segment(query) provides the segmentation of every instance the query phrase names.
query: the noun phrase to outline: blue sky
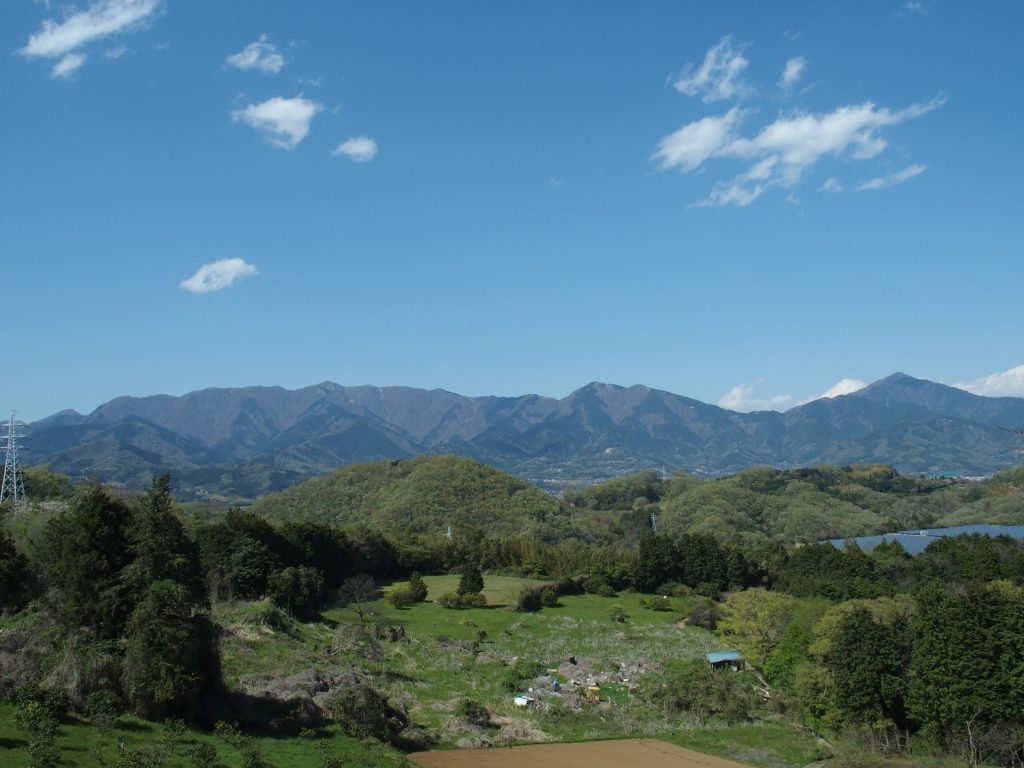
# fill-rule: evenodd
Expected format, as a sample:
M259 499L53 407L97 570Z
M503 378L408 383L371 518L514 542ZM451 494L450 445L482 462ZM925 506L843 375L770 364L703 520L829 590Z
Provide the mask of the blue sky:
M1022 2L970 4L946 0L786 3L580 2L315 2L83 0L75 7L33 0L6 0L0 8L0 83L7 107L0 128L0 249L8 333L0 405L31 421L68 406L84 412L117 395L177 394L210 386L274 384L295 388L323 381L444 388L466 394L564 394L592 380L652 386L739 409L791 407L844 381L868 382L898 370L990 394L1024 394L1020 316L1022 195Z

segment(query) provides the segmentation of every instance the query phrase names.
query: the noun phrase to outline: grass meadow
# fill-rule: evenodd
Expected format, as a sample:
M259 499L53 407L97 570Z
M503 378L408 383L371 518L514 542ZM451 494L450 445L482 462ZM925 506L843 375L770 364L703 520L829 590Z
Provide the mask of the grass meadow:
M779 719L739 727L703 722L653 706L637 687L656 683L658 671L668 662L699 658L719 645L711 632L677 623L690 607L686 599L672 598L670 610L656 611L641 604L645 596L625 592L611 598L592 595L562 596L558 605L532 613L516 613L508 607L521 589L541 582L518 578L485 575L486 608L446 609L432 601L457 587L458 575L427 576L428 602L399 608L383 597L366 606L363 624L403 628L404 639L393 642L364 635L356 610L339 604L324 611L320 622L296 623L265 603L226 602L215 605L214 618L221 627L222 670L227 688L238 689L246 675L288 676L304 670L358 667L372 677L372 683L406 708L416 732L428 735L427 747L440 748L616 738L631 736L654 737L754 766L803 765L821 756L811 736ZM348 738L331 725L312 738L253 736L271 767L322 765L324 743L347 766L394 766L404 762L400 753L389 746ZM64 766L115 765L119 741L129 750L169 742L163 726L124 716L105 730L73 717L62 724L59 739ZM551 679L567 682L566 674L548 674L571 657L596 675L623 674L628 681L602 684L598 704L550 695ZM17 768L28 764L22 735L14 724L12 706L0 707L0 764ZM211 734L188 730L170 753L169 766L188 766L187 743L194 739L215 745L222 766L242 765L240 753ZM484 704L490 713L490 725L471 725L455 716L455 706L466 697ZM512 695L533 686L548 689L537 707L516 708ZM613 604L622 605L627 621L613 622L608 613Z

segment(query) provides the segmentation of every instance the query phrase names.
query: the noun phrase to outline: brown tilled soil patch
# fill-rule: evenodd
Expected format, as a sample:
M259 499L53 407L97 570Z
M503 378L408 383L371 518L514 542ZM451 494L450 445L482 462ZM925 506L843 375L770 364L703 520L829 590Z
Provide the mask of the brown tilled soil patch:
M564 768L619 768L624 765L630 768L744 768L740 764L720 758L703 754L663 742L649 739L631 739L555 744L543 744L496 748L422 752L409 754L409 759L425 768Z

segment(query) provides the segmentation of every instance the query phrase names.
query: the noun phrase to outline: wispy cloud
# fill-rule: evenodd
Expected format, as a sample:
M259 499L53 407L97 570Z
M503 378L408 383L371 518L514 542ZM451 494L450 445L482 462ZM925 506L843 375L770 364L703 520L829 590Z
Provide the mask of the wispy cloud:
M807 59L804 57L797 57L789 59L786 63L779 82L780 87L785 90L793 88L800 80L807 65Z
M821 192L825 192L838 193L843 192L844 188L842 184L835 177L829 177L821 186L818 191Z
M739 107L733 107L725 115L706 117L688 124L663 138L652 157L658 161L661 169L666 170L676 167L685 172L693 170L722 150L734 137L734 130L744 115Z
M269 40L267 34L262 34L258 40L246 46L242 51L228 56L226 60L226 64L244 71L255 70L271 74L277 74L285 65L285 58Z
M884 176L876 177L861 183L857 188L862 191L884 189L902 183L923 173L928 167L924 165L916 164L907 167L900 171Z
M799 112L780 117L749 138L737 136L735 130L741 117L736 108L721 116L704 118L689 124L662 139L654 155L663 170L675 167L686 173L702 167L714 158L736 158L754 162L747 170L728 180L718 181L706 199L697 204L707 206L748 205L772 187L791 188L799 182L808 168L827 156L864 160L875 157L886 149L888 142L880 135L881 129L918 118L942 106L944 97L898 110L877 107L871 102L840 107L828 113L816 114Z
M103 55L106 60L116 60L125 55L128 51L127 46L122 44L105 50Z
M928 14L928 10L923 2L919 0L905 0L901 9L900 15L904 15L913 14L925 16Z
M322 108L321 104L300 96L291 98L274 97L258 104L252 104L242 109L231 112L232 121L244 123L264 132L266 139L273 145L286 150L291 150L301 142L308 134L311 121Z
M72 79L77 70L84 64L87 58L85 54L79 53L69 53L62 57L54 66L51 72L51 77L55 78Z
M362 136L351 138L340 144L331 151L331 156L345 156L355 162L368 162L374 159L378 153L378 147L376 141L370 137Z
M972 381L959 383L952 385L975 394L989 396L1024 396L1024 365L1020 365L1003 372L988 375Z
M556 175L554 175L549 178L549 185L556 188L564 186L565 183L563 179Z
M202 265L195 274L180 283L181 288L192 293L201 294L221 290L228 287L236 280L243 277L258 274L257 268L240 258L229 258Z
M844 378L823 393L814 397L801 401L797 405L802 405L819 399L832 398L850 394L866 387L867 383L856 379Z
M85 54L76 52L81 48L97 40L143 28L151 22L162 6L162 0L96 0L87 9L71 13L59 22L52 19L44 20L39 31L32 35L19 53L28 58L42 58L59 59L52 72L53 77L66 77L80 67L85 61Z
M726 35L707 51L702 64L696 68L692 63L685 66L674 84L675 89L689 96L699 96L706 102L730 99L742 93L746 87L740 77L750 62L742 54L743 47L733 45L731 36Z
M734 387L719 399L718 405L729 410L745 412L760 410L778 410L789 404L793 398L789 395L777 395L764 398L755 396L755 387L750 384L741 384Z

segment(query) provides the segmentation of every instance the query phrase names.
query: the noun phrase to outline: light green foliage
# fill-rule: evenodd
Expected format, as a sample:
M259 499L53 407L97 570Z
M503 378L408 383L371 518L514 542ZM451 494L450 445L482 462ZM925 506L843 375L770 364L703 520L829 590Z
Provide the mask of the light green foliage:
M718 635L726 645L734 647L749 659L757 660L760 667L764 667L767 657L780 643L795 606L795 599L787 594L756 588L730 595L723 608L723 615L717 626Z
M52 470L46 464L32 467L22 467L22 473L26 496L30 501L61 500L70 498L73 490L70 478L66 475Z
M785 629L780 643L767 659L764 668L765 676L771 684L781 686L785 689L791 689L794 683L796 667L808 658L810 645L815 638L815 630L820 625L819 621L829 608L829 602L820 598L806 598L798 601L795 606L792 618Z
M567 536L579 538L581 534L572 523L565 507L552 497L511 475L464 458L446 455L349 466L286 491L261 498L252 506L254 513L278 520L314 520L344 525L365 524L375 529L404 534L442 534L450 524L458 531L471 527L482 528L493 534L531 536L550 540Z
M22 702L15 713L15 722L27 736L26 748L29 760L28 764L29 768L54 768L59 762L59 752L55 740L58 729L57 714L49 703L43 699L33 698Z
M809 653L819 658L823 658L832 652L833 641L839 625L843 619L855 611L862 610L868 611L876 622L887 625L910 620L915 613L916 605L913 599L905 595L899 595L893 598L884 597L870 600L855 599L846 601L828 609L814 625L812 635L812 640L808 647Z

